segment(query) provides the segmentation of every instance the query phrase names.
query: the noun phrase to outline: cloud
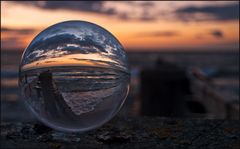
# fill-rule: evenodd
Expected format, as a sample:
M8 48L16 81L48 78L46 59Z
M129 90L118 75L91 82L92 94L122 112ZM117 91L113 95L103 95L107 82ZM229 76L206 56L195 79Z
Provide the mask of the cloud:
M179 32L175 31L158 31L154 32L150 32L140 33L136 35L139 36L145 36L160 37L169 37L178 36L181 34Z
M127 3L125 4L130 5L134 7L138 6L143 7L154 7L155 5L155 3L148 1L126 1L122 3Z
M219 29L211 29L213 30L209 30L203 33L196 34L195 38L196 37L198 39L204 39L205 37L210 35L211 36L215 38L221 39L219 38L224 38L224 32Z
M191 6L186 7L177 9L175 12L176 14L179 18L180 19L184 21L189 21L193 20L198 21L206 21L213 20L222 21L231 20L235 20L239 19L239 4L227 4L229 5L219 6L205 6L201 7ZM203 15L198 15L201 14Z
M82 11L95 13L99 13L103 14L112 15L116 13L114 8L105 8L104 6L104 2L102 1L20 1L15 1L15 3L24 4L33 6L38 7L44 9L56 10L60 9L78 11Z
M1 33L5 33L12 32L19 34L31 34L36 30L31 28L23 29L16 29L4 27L1 27Z
M29 50L26 54L27 59L26 60L30 62L37 60L43 59L48 57L50 58L57 57L68 54L77 54L82 53L80 54L96 53L100 52L103 53L107 53L107 52L103 45L100 44L92 40L92 37L87 35L82 39L79 38L72 34L64 33L66 34L57 34L52 37L51 37L44 39L44 38L37 41L31 44L28 48L33 50ZM26 61L23 62L26 63Z
M195 38L198 39L204 39L204 35L202 34L196 34Z
M220 30L216 30L218 29L210 31L210 33L213 37L218 38L223 38L224 37L224 33Z
M22 49L24 47L18 45L22 45L23 44L21 39L20 39L16 37L9 37L7 38L1 39L1 50L8 49L14 49L18 48Z
M14 3L22 4L37 7L42 9L57 10L61 9L64 10L79 11L84 12L88 12L113 16L123 20L133 20L148 21L152 21L157 19L157 17L155 14L151 14L149 13L155 5L154 3L150 2L120 2L127 5L127 7L131 8L132 9L137 7L137 8L141 10L141 14L138 16L132 16L133 14L129 12L126 12L121 10L117 10L115 5L110 6L106 7L104 1L15 1Z
M43 49L47 51L50 50L54 49L58 49L60 47L62 48L57 51L68 50L70 50L77 53L81 53L84 54L88 52L90 50L83 49L83 47L88 47L92 48L91 52L103 52L107 53L103 46L102 46L96 42L93 41L91 36L86 36L82 39L80 39L74 35L72 34L56 34L55 36L44 39L39 40L32 44L31 44L29 48L31 49L32 48L36 50ZM79 47L72 46L74 45L80 45L81 47L77 46ZM79 51L76 51L77 50Z
M192 2L187 3L183 2L182 3L166 2L153 2L131 1L120 2L98 1L20 1L15 1L14 3L22 4L37 7L42 9L53 10L68 10L73 11L86 12L98 14L103 14L108 16L112 16L123 20L130 21L147 21L165 20L196 21L214 21L237 20L239 17L239 4L237 3L230 2L219 5L220 2L216 2L216 5L213 5L213 3L207 2L201 2L205 5L199 5L200 2Z
M104 48L104 47L91 39L94 37L88 36L87 35L82 39L80 39L74 36L75 35L66 34L62 34L64 35L59 35L54 37L53 36L51 40L49 39L46 40L47 44L51 44L55 42L56 45L60 45L62 43L69 43L73 44L80 45L83 47L91 47L95 50L91 52L103 52L107 53L107 52ZM72 36L74 37L71 37ZM49 42L51 43L48 43Z
M18 29L11 28L5 27L1 27L1 36L2 34L1 41L1 48L6 49L14 49L19 48L21 49L27 45L24 44L26 44L24 40L27 37L32 35L36 30L32 28Z
M158 18L154 15L155 16L151 15L148 15L148 12L143 12L142 15L135 17L133 17L127 13L123 12L120 12L116 14L116 18L117 17L122 20L129 21L143 21L147 22L152 21L156 21Z

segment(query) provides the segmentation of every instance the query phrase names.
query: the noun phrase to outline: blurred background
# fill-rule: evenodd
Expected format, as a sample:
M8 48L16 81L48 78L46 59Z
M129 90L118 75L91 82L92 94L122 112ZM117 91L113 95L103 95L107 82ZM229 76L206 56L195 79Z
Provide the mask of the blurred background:
M1 1L1 122L35 121L35 119L24 105L21 99L18 87L18 66L21 58L21 54L34 37L42 30L56 23L69 20L83 20L95 23L103 27L112 33L123 45L128 55L131 72L131 85L129 95L127 100L119 115L126 116L141 116L145 115L152 116L193 118L226 119L239 119L239 1L171 1L120 1L116 2L112 1L34 1L13 2Z

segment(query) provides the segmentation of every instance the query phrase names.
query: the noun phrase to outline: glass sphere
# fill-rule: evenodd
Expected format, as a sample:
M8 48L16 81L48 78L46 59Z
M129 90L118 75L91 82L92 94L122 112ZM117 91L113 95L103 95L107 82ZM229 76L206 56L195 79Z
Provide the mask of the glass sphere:
M53 25L46 29L36 36L23 53L19 69L20 73L19 78L19 83L24 101L37 118L47 125L57 130L75 132L82 132L93 129L102 125L112 118L119 110L125 101L129 88L130 75L128 67L126 54L122 46L116 38L109 32L103 28L95 24L83 21L68 21Z

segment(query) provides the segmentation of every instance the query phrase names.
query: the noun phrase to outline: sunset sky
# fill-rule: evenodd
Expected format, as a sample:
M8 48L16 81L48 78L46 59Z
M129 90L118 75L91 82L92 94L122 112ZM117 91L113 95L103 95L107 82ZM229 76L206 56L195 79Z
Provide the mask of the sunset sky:
M1 50L12 49L16 49L23 50L40 31L56 23L69 20L83 20L95 23L103 27L112 33L122 44L126 50L144 51L149 50L153 51L176 50L239 50L239 2L235 1L228 2L220 1L216 2L212 1L171 1L167 2L161 1L146 2L130 1L120 1L116 2L112 1L91 1L87 2L81 1L35 1L13 2L1 1Z

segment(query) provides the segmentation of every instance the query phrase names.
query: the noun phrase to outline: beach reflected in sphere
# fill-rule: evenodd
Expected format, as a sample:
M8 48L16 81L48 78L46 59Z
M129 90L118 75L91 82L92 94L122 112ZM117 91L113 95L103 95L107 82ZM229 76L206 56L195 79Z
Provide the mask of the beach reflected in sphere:
M22 95L27 105L36 116L40 120L47 125L57 130L75 132L82 132L90 130L100 126L112 118L119 110L125 101L129 88L130 75L127 62L127 58L124 49L116 38L110 33L101 27L92 23L81 21L68 21L53 25L46 29L36 36L30 44L25 50L22 56L19 71L19 83Z

